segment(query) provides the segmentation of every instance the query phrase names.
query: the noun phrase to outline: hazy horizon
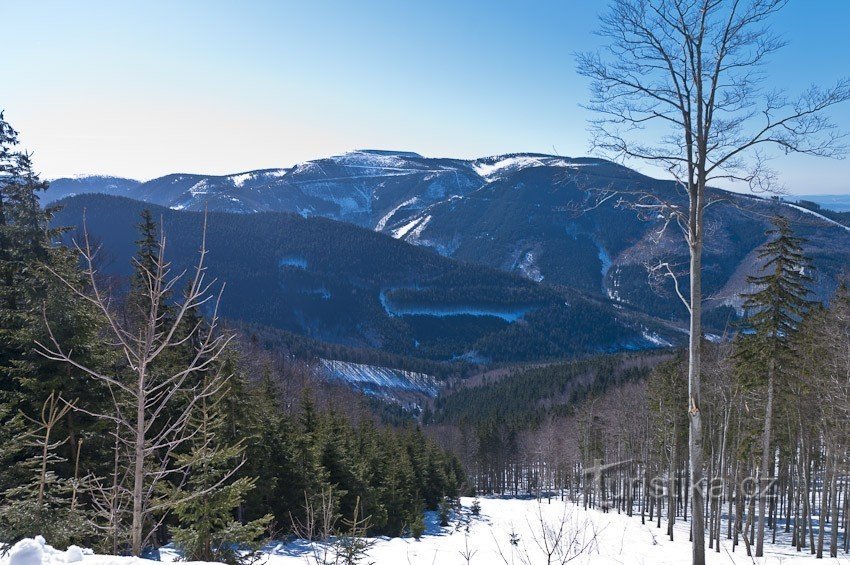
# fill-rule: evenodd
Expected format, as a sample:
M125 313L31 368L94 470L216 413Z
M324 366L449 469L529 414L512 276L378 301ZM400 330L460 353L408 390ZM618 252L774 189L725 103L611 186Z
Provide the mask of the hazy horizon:
M96 3L3 3L1 9L12 25L0 71L17 79L0 97L0 105L46 179L99 174L146 180L177 172L223 175L265 168L281 168L358 148L413 151L426 156L472 158L516 152L534 152L579 157L588 155L587 112L579 106L589 98L586 81L575 73L573 53L599 45L593 32L604 3L543 3L526 7L497 3L432 3L405 7L389 2L303 4L256 1L239 7L219 2ZM765 70L772 81L795 93L814 82L829 85L850 69L850 38L842 28L850 13L850 2L827 0L813 4L793 3L772 22L789 43ZM850 162L790 156L772 162L789 194L850 194ZM845 105L831 115L840 128L850 132L850 108ZM657 178L665 175L632 161L627 165Z

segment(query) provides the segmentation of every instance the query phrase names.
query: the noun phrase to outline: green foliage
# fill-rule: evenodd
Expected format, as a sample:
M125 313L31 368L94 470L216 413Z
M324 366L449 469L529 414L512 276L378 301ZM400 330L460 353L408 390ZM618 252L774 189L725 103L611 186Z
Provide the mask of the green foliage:
M79 486L75 480L61 477L56 472L57 466L65 461L57 452L57 448L67 442L67 437L56 439L57 425L73 407L52 393L43 404L39 420L32 419L21 413L9 423L14 431L12 452L23 458L16 461L12 467L17 483L6 489L0 498L0 541L8 544L25 537L40 535L49 536L58 546L66 546L82 538L92 530L92 524L79 505Z
M449 525L449 520L451 513L452 509L452 505L451 501L448 497L444 497L440 502L438 510L439 511L440 525L444 527Z
M240 565L252 561L252 553L260 549L272 519L271 514L243 523L235 518L235 512L243 502L246 494L255 487L255 478L233 476L243 462L244 449L241 443L227 444L224 440L228 423L227 404L234 390L226 388L214 397L202 400L198 415L193 422L194 441L191 450L176 457L176 467L188 469L188 476L184 484L170 495L177 500L174 511L179 523L174 530L173 539L187 561L210 561Z
M411 521L409 526L410 534L414 539L419 540L424 533L426 528L424 517L424 508L421 504L414 509Z
M277 526L286 530L289 524L305 524L311 520L305 507L322 508L327 502L327 491L333 492L332 511L334 516L368 518L365 528L372 534L396 536L401 534L413 518L417 506L436 508L443 496L456 497L465 478L459 462L430 441L417 429L379 428L368 419L354 424L334 410L318 409L310 388L305 388L296 409L285 410L270 373L252 388L250 406L249 429L245 439L245 463L239 474L257 478L256 487L245 495L245 520L271 513Z
M787 219L778 215L772 219L773 228L766 233L769 239L759 250L758 258L763 264L758 275L748 277L748 283L757 290L743 295L746 316L742 323L744 327L736 341L736 357L739 376L745 384L752 386L762 384L767 375L766 367L770 364L781 372L783 362L793 355L792 341L797 330L813 303L809 300L812 266L803 249L806 240L795 235Z
M476 426L487 425L494 422L512 428L534 427L544 420L548 413L563 413L569 411L570 407L590 396L598 395L614 385L645 379L653 363L670 353L609 355L562 363L506 371L506 375L482 382L483 386L466 386L447 393L436 400L433 421L440 423L464 424Z
M54 338L67 340L70 346L79 348L80 357L91 361L99 355L93 350L97 328L89 306L80 302L62 281L81 277L72 253L52 245L62 230L49 227L55 209L41 209L38 198L47 185L35 174L28 154L17 150L17 134L0 114L0 447L0 541L11 543L23 537L39 534L51 535L57 544L81 540L89 530L90 523L78 498L79 477L73 471L82 464L95 469L93 453L99 445L98 428L86 415L76 418L64 403L86 394L92 406L96 406L102 392L98 387L86 387L84 374L72 367L67 368L39 354L37 343L49 343ZM92 450L80 448L85 439L91 439ZM45 318L53 322L53 333L46 331ZM55 415L46 432L44 418Z

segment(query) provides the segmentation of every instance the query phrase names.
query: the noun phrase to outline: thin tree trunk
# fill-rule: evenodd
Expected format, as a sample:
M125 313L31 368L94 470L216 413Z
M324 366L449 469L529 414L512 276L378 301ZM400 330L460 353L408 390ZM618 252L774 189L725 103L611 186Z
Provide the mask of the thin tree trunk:
M766 505L767 499L765 495L767 482L771 479L768 477L772 454L770 449L772 425L772 418L774 395L774 382L775 364L774 359L769 359L768 366L767 403L766 403L762 441L762 452L759 481L759 503L758 526L755 557L763 557L763 551Z
M674 421L673 429L670 456L668 471L668 521L667 533L672 542L674 539L674 528L676 511L675 494L674 488L675 484L674 478L676 474L676 462L677 444L676 437L678 432Z
M830 496L831 518L830 522L831 526L830 539L830 556L834 558L837 557L838 549L839 509L837 487L837 466L839 459L836 449L833 455L831 466Z
M135 432L134 458L133 511L131 528L132 538L132 552L134 557L140 557L142 551L144 519L143 496L145 452L145 406L146 400L143 392L145 388L145 371L140 368L137 402L137 408Z
M704 523L703 510L704 506L702 486L703 470L703 450L700 383L701 357L701 311L702 295L701 288L702 220L702 191L698 191L697 202L692 202L690 237L690 307L689 368L688 374L689 402L688 410L689 418L689 450L692 521L692 565L705 565Z
M826 520L827 516L828 494L827 484L831 479L831 470L828 462L831 455L828 449L825 449L824 464L823 466L824 470L821 492L821 496L819 516L819 525L818 532L817 551L816 555L818 559L822 559L824 545Z

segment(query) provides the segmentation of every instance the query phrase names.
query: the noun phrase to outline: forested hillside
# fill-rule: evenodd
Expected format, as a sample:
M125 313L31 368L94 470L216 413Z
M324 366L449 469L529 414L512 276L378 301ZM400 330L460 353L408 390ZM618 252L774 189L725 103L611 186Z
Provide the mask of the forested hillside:
M395 428L379 424L365 401L351 392L319 382L307 361L262 347L248 335L241 338L225 327L219 315L224 283L214 280L207 264L215 237L204 243L202 215L187 222L198 231L181 243L195 252L172 264L170 242L179 250L181 238L167 239L152 215L134 209L122 215L118 205L88 212L110 217L130 240L119 240L127 256L107 258L102 239L80 238L76 249L59 244L68 233L38 201L46 186L33 171L28 155L17 150L17 133L0 117L0 450L0 543L4 551L21 539L44 535L58 546L83 545L114 554L143 555L170 541L180 547L186 559L250 564L266 540L291 533L307 537L421 534L424 508L435 508L458 496L467 481L457 458L436 446L417 427ZM125 274L122 282L99 271L109 261L123 261L112 272ZM318 515L324 516L323 530L316 529Z
M549 286L470 263L458 262L372 231L321 218L305 218L284 212L248 215L209 213L206 222L209 275L227 284L221 312L226 317L283 329L325 342L437 360L466 360L477 363L532 360L582 353L657 346L659 340L674 343L681 334L638 312L613 308L604 301L564 287ZM135 236L133 227L147 205L127 199L89 194L65 200L55 218L55 225L74 226L77 239L82 234L83 216L90 235L103 245L101 271L127 277ZM200 213L152 207L154 222L162 224L174 270L189 268L201 241L205 215Z

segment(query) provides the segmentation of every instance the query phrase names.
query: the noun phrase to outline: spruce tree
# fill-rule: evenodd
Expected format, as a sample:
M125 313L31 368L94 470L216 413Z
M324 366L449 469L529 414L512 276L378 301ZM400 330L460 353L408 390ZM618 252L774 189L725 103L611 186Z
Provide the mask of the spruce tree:
M783 380L790 377L784 368L793 352L791 346L793 336L812 303L806 298L810 293L808 286L811 281L812 264L802 248L806 240L795 235L787 218L775 215L771 222L773 227L765 233L770 240L759 249L758 258L763 264L759 274L748 276L748 282L756 291L744 294L745 328L738 340L738 358L739 372L749 380L751 385L764 387L765 403L761 450L760 485L763 495L759 497L759 506L756 545L756 556L763 555L764 530L766 522L766 493L773 454L772 448L772 433L777 387L783 387Z
M244 445L240 442L228 444L224 440L228 433L228 398L235 392L227 386L214 396L202 399L193 423L193 438L191 451L177 456L176 467L187 469L188 476L183 486L174 494L180 501L174 508L180 524L174 529L173 540L182 550L184 559L190 561L211 561L237 565L249 561L262 544L262 538L273 518L271 514L244 523L238 519L237 513L247 493L254 488L256 479L244 476L235 477L236 472L244 461Z
M36 352L36 343L50 340L45 320L51 318L54 334L67 339L71 346L94 365L97 326L89 308L60 281L59 276L72 280L80 278L80 270L68 250L55 244L64 229L50 227L54 209L41 209L38 194L48 187L35 172L29 155L17 150L17 134L0 115L0 446L0 512L3 516L2 532L11 539L55 530L65 514L79 500L70 492L79 486L73 469L79 469L80 459L97 451L82 452L80 442L87 430L94 430L95 424L88 418L75 419L75 410L62 409L59 420L51 422L49 458L43 451L43 446L33 443L33 426L43 419L46 404L59 398L72 402L85 394L87 408L91 409L98 401L99 387L83 386L80 372L45 358ZM40 465L38 480L34 480L34 461L49 461L49 473Z

